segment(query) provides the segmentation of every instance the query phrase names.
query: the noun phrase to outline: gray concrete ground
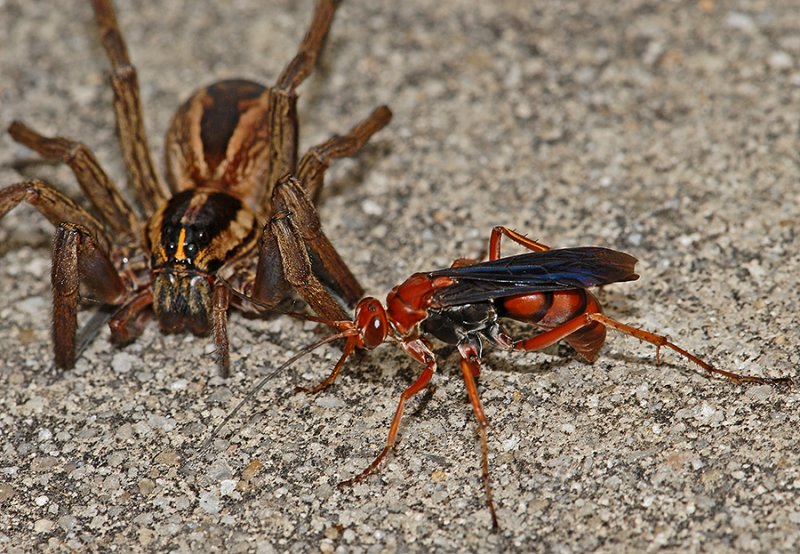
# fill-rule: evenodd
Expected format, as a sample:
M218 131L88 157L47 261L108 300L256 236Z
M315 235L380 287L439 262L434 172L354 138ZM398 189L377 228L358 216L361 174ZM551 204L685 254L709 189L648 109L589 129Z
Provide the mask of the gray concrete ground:
M491 422L490 465L502 532L492 535L480 480L479 444L455 357L444 358L433 390L410 404L399 446L377 476L343 492L335 484L363 468L383 443L398 395L420 369L392 345L354 359L331 391L314 398L292 394L293 386L320 380L337 357L336 348L325 349L276 377L208 451L192 458L195 448L261 375L322 333L294 320L231 318L234 376L217 378L209 339L162 335L153 324L135 344L117 349L105 329L70 372L54 370L49 335L49 247L53 228L33 210L22 206L0 221L0 388L0 551L216 550L273 552L540 551L791 552L800 548L798 393L767 386L735 386L706 376L672 352L656 367L653 347L613 334L596 364L583 364L566 346L528 355L487 352L479 389ZM507 224L553 246L604 245L638 256L641 280L598 292L610 316L662 333L723 368L759 375L797 375L798 355L798 101L800 97L800 5L793 1L458 2L454 0L350 1L339 12L320 71L301 88L303 145L308 146L348 127L378 103L390 103L396 117L357 160L335 163L321 205L325 228L370 293L382 296L414 271L443 267L456 257L479 255L492 225ZM310 0L238 0L229 9L216 2L119 3L119 13L140 77L152 146L158 152L173 109L196 87L217 79L243 76L269 83L293 53L312 8ZM46 2L0 1L0 123L22 118L44 131L84 140L116 179L124 179L106 80L106 64L84 2ZM21 179L9 164L33 156L4 135L0 140L0 183ZM27 169L79 197L73 177L62 167L37 166Z

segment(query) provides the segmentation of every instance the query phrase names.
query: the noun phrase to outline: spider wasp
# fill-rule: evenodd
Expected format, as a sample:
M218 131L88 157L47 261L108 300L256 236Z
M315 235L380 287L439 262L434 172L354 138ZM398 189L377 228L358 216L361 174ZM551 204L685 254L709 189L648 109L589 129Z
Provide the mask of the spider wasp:
M412 358L424 366L415 381L402 392L392 420L385 446L362 472L341 482L339 486L350 486L374 472L394 446L407 401L427 387L438 370L432 344L433 339L457 347L466 391L478 424L481 442L483 486L494 529L499 529L489 476L487 433L489 424L480 400L476 381L480 373L484 342L508 351L537 351L563 340L588 362L595 361L605 341L607 329L612 329L656 346L659 361L661 348L671 349L700 367L709 375L718 375L732 382L792 386L790 377L773 378L744 375L717 368L672 342L665 336L636 328L605 315L597 298L587 289L608 284L635 280L639 277L634 270L637 260L629 254L601 247L583 247L552 249L506 227L498 226L492 230L489 243L489 260L482 262L465 259L456 260L451 267L414 274L390 291L384 304L374 297L363 298L356 307L354 319L336 320L305 316L339 331L304 348L260 381L212 432L201 448L205 448L220 430L274 375L321 345L340 339L346 339L342 354L327 378L313 388L297 387L300 392L317 393L332 385L349 357L358 349L371 350L386 342L395 342ZM541 331L529 337L513 338L504 327L502 320L511 320L531 325ZM501 256L501 240L505 236L530 251L525 253L506 257Z

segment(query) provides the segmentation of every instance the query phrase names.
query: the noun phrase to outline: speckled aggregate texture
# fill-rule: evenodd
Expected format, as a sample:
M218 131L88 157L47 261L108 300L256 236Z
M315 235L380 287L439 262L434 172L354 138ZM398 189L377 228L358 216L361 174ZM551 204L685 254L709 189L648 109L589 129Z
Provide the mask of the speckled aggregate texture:
M398 446L377 475L341 491L336 484L364 468L383 444L398 396L420 368L391 344L351 360L335 387L313 398L292 391L322 379L339 354L326 347L276 377L204 453L196 448L258 378L325 331L293 320L231 317L233 376L218 378L211 339L163 334L152 324L134 344L118 349L104 329L70 372L55 370L50 341L50 223L25 205L0 220L0 551L414 552L418 551L665 552L796 552L800 547L799 393L769 386L737 386L706 376L670 351L656 367L654 347L612 333L598 362L588 366L564 346L526 355L486 350L480 394L491 423L489 462L502 531L492 535L480 478L480 446L455 355L445 350L434 387L410 402ZM800 316L798 114L800 95L800 5L794 1L463 2L454 0L346 1L338 14L319 69L299 91L303 148L348 128L380 102L391 105L395 119L357 159L333 163L320 209L326 231L370 294L381 296L415 271L444 267L457 257L480 255L493 225L505 224L553 246L602 245L638 256L640 281L607 287L598 293L609 316L662 333L723 368L759 375L797 375ZM311 0L238 0L230 4L205 1L118 2L119 17L139 73L151 145L160 165L164 133L175 107L197 87L222 78L244 77L270 83L293 54L313 9ZM53 3L0 0L0 125L19 117L44 132L83 140L117 180L124 181L103 57L88 5L75 0ZM22 179L11 164L37 157L2 134L0 143L0 184ZM64 166L35 164L24 169L81 198L74 179Z

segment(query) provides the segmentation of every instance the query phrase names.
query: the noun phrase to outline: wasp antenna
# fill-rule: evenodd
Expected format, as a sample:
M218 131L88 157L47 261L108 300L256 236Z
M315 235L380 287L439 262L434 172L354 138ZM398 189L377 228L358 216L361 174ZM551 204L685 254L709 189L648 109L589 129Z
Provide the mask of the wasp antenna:
M281 314L290 316L296 319L315 322L327 325L332 327L336 326L337 321L328 319L297 311L283 310L277 309L249 296L238 290L226 279L218 277L219 282L229 289L233 295L245 302L249 303L265 313Z
M264 312L268 312L279 313L274 308L256 299L251 297L236 289L227 279L217 276L217 280L221 283L236 297L254 306Z
M198 453L204 451L227 423L241 410L246 403L253 399L258 392L276 375L304 356L310 353L321 346L339 339L346 338L352 335L352 332L343 332L326 337L305 347L274 370L263 377L225 417L213 430L209 436L199 447Z

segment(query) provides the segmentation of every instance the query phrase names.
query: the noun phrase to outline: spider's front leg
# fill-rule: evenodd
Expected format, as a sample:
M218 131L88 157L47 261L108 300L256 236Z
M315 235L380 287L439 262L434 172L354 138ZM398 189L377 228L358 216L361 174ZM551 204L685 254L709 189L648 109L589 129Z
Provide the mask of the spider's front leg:
M53 288L53 331L56 365L63 369L69 369L74 366L76 351L77 310L80 299L80 286L82 282L90 298L104 304L117 305L123 302L127 294L127 289L106 253L97 244L92 235L86 228L76 224L63 223L58 226L54 241L51 279Z
M119 237L132 241L141 225L135 213L103 169L91 150L84 144L62 137L46 137L20 121L14 121L8 128L9 135L17 142L35 151L47 160L63 162L70 167L83 191L102 218L104 223Z
M79 224L90 232L95 240L99 241L103 249L108 250L112 242L103 225L97 219L67 196L41 180L30 180L8 186L0 191L0 219L22 202L26 202L35 208L55 226L65 223Z
M129 57L125 41L118 24L115 11L111 0L91 0L103 47L111 64L111 83L114 93L114 106L118 127L121 150L129 173L140 203L147 213L153 213L168 197L167 190L156 171L150 155L144 123L137 72Z
M274 196L275 214L265 226L262 234L257 272L252 292L254 298L266 306L275 306L286 297L287 282L300 294L317 314L326 319L337 320L349 319L348 315L329 290L333 290L349 303L353 303L362 296L363 290L323 232L315 209L294 177L287 176L279 182L275 189ZM312 254L316 262L312 262Z
M80 285L84 284L84 289L92 299L105 304L121 304L127 296L127 287L108 256L111 240L100 222L66 196L42 181L34 180L12 185L0 191L0 218L20 203L26 202L34 207L57 227L53 248L52 281L54 298L53 329L56 365L64 370L74 366L76 351L77 307L80 299Z
M345 136L335 135L323 143L313 147L303 156L298 165L297 174L299 180L303 185L306 195L312 202L316 202L323 186L325 173L332 159L347 157L357 154L374 134L384 128L391 121L392 113L388 106L382 105L374 109L369 116L355 126Z
M312 200L317 197L323 185L325 173L332 159L351 156L359 152L371 136L390 123L392 114L388 107L380 106L343 136L338 135L310 149L303 157L298 165L298 179L286 174L275 186L272 199L273 215L262 234L257 274L252 291L254 298L268 306L275 306L286 297L287 282L292 285L318 315L331 321L350 318L329 291L332 290L348 304L353 306L363 295L363 289L322 230L320 221Z

